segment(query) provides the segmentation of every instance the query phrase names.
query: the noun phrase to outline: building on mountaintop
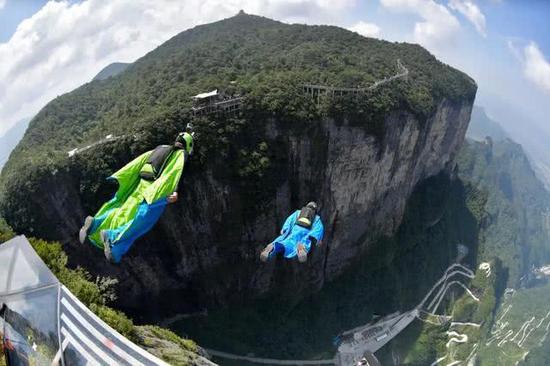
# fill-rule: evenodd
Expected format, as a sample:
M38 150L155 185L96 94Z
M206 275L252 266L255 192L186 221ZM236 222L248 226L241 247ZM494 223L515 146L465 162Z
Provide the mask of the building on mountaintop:
M239 111L242 103L243 97L239 95L227 95L215 89L209 92L200 93L192 97L193 105L191 109L193 116L207 115L213 113L235 113Z

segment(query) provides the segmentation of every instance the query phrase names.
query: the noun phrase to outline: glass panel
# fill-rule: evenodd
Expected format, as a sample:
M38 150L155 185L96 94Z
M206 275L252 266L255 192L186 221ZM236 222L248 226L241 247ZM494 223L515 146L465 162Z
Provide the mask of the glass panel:
M57 312L58 286L25 294L12 295L3 299L7 307L4 317L6 323L5 332L5 342L6 354L9 360L8 365L50 365L56 354L59 346L57 327Z
M13 268L11 276L11 281L8 288L8 292L18 291L22 289L29 288L35 288L41 285L39 276L39 272L34 268L33 268L24 254L20 249L16 249L16 254L13 258Z
M0 279L5 278L8 284L3 286L0 281L0 297L3 294L23 291L23 290L36 288L59 283L55 277L34 251L24 236L19 236L1 245L0 246ZM15 255L8 256L4 253L14 253L15 250Z
M0 245L0 294L6 292L7 292L8 281L9 275L8 277L10 267L10 263L12 262L13 257L15 248L12 246L8 246Z

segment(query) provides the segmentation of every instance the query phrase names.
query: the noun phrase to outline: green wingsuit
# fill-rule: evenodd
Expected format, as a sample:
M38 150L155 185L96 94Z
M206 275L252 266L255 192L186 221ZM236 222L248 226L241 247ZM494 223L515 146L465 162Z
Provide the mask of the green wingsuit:
M112 260L118 264L122 257L131 247L134 241L149 231L159 219L168 203L168 196L176 192L188 154L186 149L162 145L151 151L144 153L132 161L108 178L118 181L119 187L113 199L103 205L94 217L90 227L87 231L88 239L96 246L104 249L104 242L109 244ZM163 149L165 157L161 169L155 169L152 159Z

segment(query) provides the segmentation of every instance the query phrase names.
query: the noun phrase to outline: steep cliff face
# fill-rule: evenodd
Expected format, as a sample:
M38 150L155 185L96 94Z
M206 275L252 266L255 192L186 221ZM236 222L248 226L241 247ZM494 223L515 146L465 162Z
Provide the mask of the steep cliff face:
M113 266L105 263L100 251L76 243L76 234L88 209L80 191L82 177L70 167L65 171L50 175L29 199L36 210L48 213L42 222L36 222L32 230L49 233L64 243L73 263L85 266L94 272L111 275L119 279L120 306L146 317L196 311L204 307L243 301L267 292L284 294L299 299L299 294L321 288L326 281L335 278L363 255L369 255L369 243L381 236L391 236L400 224L407 200L417 183L444 170L452 169L455 156L463 141L472 107L470 102L457 103L442 100L427 121L420 121L407 111L394 111L387 115L383 138L376 138L368 134L363 127L326 119L309 126L306 131L294 128L274 118L265 121L264 134L259 138L278 148L272 157L277 166L269 180L276 181L274 194L262 200L252 191L239 185L231 175L220 174L221 161L189 166L180 188L181 201L169 208L154 230L136 245L121 265ZM323 245L314 250L307 264L279 259L263 265L257 259L261 250L277 233L285 216L311 198L319 201L327 232ZM129 153L112 152L112 156L123 161ZM103 199L102 195L97 195L96 207Z

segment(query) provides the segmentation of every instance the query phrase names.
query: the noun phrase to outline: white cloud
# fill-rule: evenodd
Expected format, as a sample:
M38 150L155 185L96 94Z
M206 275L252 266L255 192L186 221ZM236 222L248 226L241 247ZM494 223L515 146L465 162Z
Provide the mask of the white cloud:
M518 44L519 42L520 44L521 40L517 38L509 38L506 42L508 48L513 55L518 61L523 62L523 52Z
M452 44L453 39L460 28L460 23L444 5L440 4L433 0L381 0L381 4L388 9L399 12L414 14L420 17L422 21L416 22L414 30L413 39L437 54L440 49Z
M286 21L331 23L339 19L344 11L355 4L355 0L265 0L252 2L244 0L188 0L184 1L162 0L118 0L114 1L94 0L85 0L75 3L51 0L33 16L21 22L12 37L6 43L0 43L0 137L17 121L35 113L54 97L69 91L90 80L101 68L115 61L132 62L174 35L188 28L234 15L242 8L248 13L259 14Z
M1 11L4 7L6 3L6 0L0 0L0 9Z
M366 37L376 37L380 32L380 27L376 24L360 21L348 28L350 30Z
M546 92L550 93L550 62L545 57L535 42L530 42L524 49L524 73L527 79L529 80Z
M449 6L450 8L459 12L465 16L475 27L478 32L484 37L486 37L486 20L484 15L481 11L479 7L472 1L468 0L449 0Z

